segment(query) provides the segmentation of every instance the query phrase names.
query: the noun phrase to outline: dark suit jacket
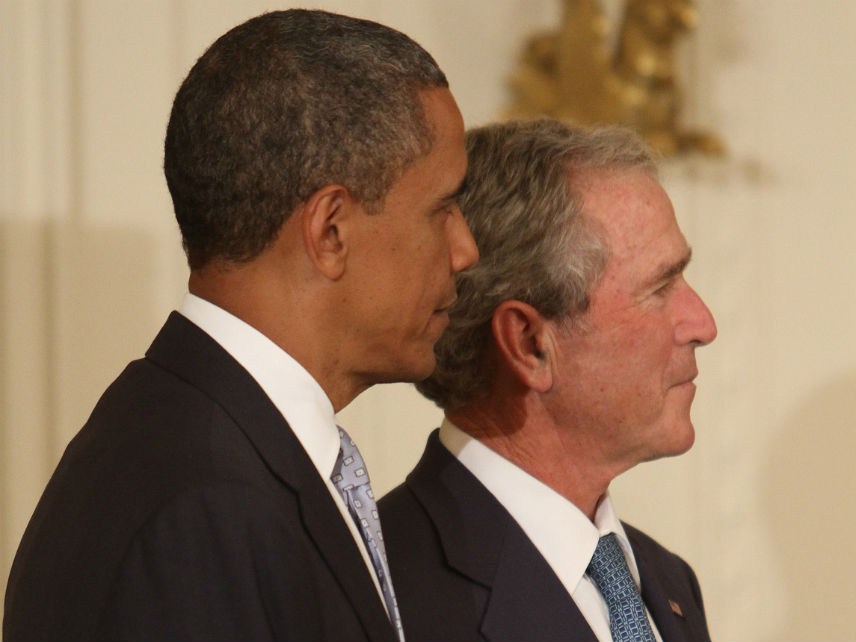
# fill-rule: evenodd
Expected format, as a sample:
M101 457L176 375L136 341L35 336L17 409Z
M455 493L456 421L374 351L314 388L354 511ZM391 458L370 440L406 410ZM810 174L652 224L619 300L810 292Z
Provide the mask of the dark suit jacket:
M395 640L395 634L356 545L331 496L293 432L264 392L243 368L211 338L179 314L173 312L143 360L132 362L104 394L84 427L68 446L31 519L12 567L5 600L3 640L146 639L175 640Z
M561 582L513 518L491 493L440 443L436 430L430 437L422 459L406 481L379 501L387 553L407 641L540 641L596 640L593 632ZM685 562L636 529L624 525L640 571L643 598L665 642L709 639L700 590L692 570ZM683 615L675 614L670 600L677 605Z

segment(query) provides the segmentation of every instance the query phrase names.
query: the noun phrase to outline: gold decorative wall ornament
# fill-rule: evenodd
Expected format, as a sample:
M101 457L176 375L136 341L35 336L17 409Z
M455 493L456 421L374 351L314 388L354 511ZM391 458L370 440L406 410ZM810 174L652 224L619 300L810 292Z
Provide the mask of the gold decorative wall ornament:
M513 99L508 115L521 118L548 116L581 123L619 123L633 128L641 133L650 145L665 155L694 150L713 155L722 154L723 147L718 137L710 133L682 129L678 123L681 103L675 68L674 43L679 35L693 28L698 20L692 0L626 0L614 53L607 49L608 23L597 0L563 0L564 7L562 23L558 30L536 34L527 41L518 67L511 79Z

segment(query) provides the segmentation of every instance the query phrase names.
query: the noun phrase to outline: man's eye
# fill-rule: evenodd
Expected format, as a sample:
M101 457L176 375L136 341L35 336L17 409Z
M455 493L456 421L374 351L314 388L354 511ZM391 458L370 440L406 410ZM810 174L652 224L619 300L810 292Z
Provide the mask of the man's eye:
M457 207L457 204L454 200L440 207L438 211L440 213L448 215L452 215Z
M669 280L657 288L653 293L656 296L663 296L667 294L674 284L674 280Z

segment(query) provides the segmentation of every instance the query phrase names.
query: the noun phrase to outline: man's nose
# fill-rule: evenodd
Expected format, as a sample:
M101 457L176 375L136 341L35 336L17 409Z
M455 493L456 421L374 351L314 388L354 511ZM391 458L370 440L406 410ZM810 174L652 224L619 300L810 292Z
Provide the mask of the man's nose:
M686 284L685 300L682 306L682 317L676 328L676 341L680 344L695 343L699 345L705 345L710 343L717 337L717 328L713 315L698 293L690 286Z
M459 208L455 206L455 212L449 219L449 232L451 268L453 273L463 270L475 264L479 257L479 252L473 237L465 220Z

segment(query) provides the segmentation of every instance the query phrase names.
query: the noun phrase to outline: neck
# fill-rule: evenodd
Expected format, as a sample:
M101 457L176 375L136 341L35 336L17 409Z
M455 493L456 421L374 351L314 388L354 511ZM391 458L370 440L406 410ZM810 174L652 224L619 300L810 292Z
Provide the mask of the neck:
M546 413L539 411L538 404L522 399L509 399L496 394L492 399L474 402L464 407L447 412L447 417L457 426L570 501L593 521L597 505L606 492L614 475L592 456L591 449L563 427L556 426Z
M254 262L244 265L211 265L191 273L188 286L191 293L216 305L255 328L292 357L316 380L330 400L336 413L368 387L347 374L341 365L342 358L336 341L330 339L331 328L324 327L319 323L305 323L306 318L318 319L335 318L323 312L324 296L306 296L307 288L302 287L299 277L289 282L269 278L270 272Z

